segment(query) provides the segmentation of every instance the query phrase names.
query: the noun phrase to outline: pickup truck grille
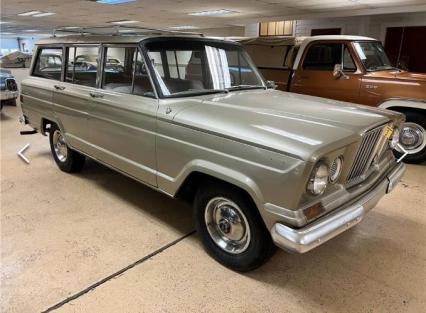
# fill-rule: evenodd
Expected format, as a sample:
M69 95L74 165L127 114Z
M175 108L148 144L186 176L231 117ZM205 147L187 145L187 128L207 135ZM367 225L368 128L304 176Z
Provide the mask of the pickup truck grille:
M6 84L7 90L13 91L17 91L18 88L17 85L16 81L13 79L6 79Z
M383 135L384 129L385 126L381 126L368 131L362 136L361 143L355 158L354 162L347 178L347 183L353 183L362 180L363 176L367 172L370 167L375 156L383 151L384 144L387 142Z

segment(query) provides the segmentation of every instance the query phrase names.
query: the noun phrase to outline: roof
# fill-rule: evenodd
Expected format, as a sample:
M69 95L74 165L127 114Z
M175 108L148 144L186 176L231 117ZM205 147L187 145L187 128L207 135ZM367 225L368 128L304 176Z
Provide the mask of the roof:
M306 42L308 43L313 41L326 40L338 40L357 41L377 41L376 39L368 37L361 36L341 35L319 35L321 36L317 36L305 37L304 43Z
M60 36L45 38L40 40L36 43L37 45L54 44L73 43L77 44L98 43L138 43L144 40L151 38L162 38L160 37L169 38L203 38L205 39L209 37L201 37L198 35L176 35L172 34L152 35L83 35L76 35Z

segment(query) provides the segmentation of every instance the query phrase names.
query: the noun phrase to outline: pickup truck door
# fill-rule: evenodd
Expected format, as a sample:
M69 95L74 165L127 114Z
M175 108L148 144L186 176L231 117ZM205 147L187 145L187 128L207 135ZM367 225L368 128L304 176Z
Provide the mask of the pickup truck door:
M89 126L91 133L90 140L95 150L94 157L134 178L153 186L157 186L156 177L156 117L158 106L158 99L155 98L149 78L145 70L139 53L135 53L137 47L129 47L103 46L103 52L105 61L113 57L119 59L120 63L111 64L103 62L101 80L98 84L100 88L90 91L88 95L92 98L93 105L90 111L90 121ZM137 54L136 66L134 66Z
M359 95L362 78L362 72L359 65L354 60L352 47L343 42L312 42L305 50L300 63L297 69L289 91L305 94L349 102L359 102ZM336 64L341 64L344 74L338 78L333 75L333 71Z

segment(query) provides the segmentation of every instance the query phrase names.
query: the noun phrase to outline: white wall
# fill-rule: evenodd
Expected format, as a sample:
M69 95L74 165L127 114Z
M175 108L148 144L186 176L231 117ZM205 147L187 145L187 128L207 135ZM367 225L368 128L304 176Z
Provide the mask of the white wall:
M297 20L295 24L294 31L294 36L310 36L312 29L331 28L342 28L342 34L351 35L360 35L372 37L384 41L387 27L404 26L426 26L426 12L421 12L419 13L389 14L385 15L360 16L336 18L304 20ZM247 24L245 30L245 36L254 37L258 35L258 23Z

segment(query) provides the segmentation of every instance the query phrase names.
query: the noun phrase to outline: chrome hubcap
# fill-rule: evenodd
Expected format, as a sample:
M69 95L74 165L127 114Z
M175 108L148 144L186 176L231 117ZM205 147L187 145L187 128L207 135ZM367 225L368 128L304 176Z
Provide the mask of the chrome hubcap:
M209 201L206 207L205 214L205 222L209 233L215 244L228 253L237 254L244 252L248 248L250 241L250 229L246 217L238 206L233 202L225 198L217 197Z
M55 131L52 138L53 145L55 154L58 160L62 162L65 162L67 158L68 149L66 144L65 139L59 130L55 130Z
M425 140L426 136L426 132L424 128L420 125L412 122L408 122L403 124L403 126L400 132L400 143L409 154L419 153L426 145L426 141Z

